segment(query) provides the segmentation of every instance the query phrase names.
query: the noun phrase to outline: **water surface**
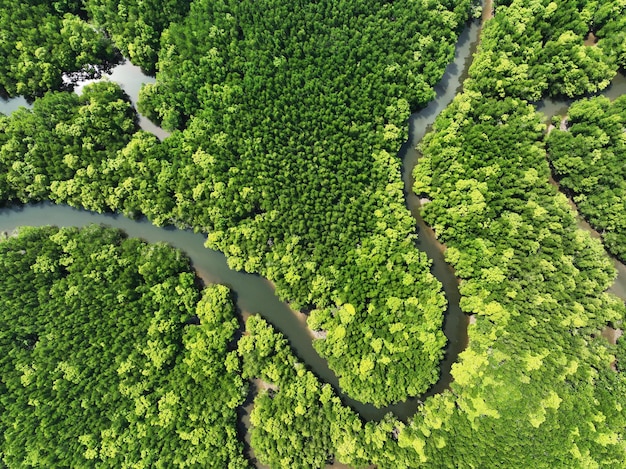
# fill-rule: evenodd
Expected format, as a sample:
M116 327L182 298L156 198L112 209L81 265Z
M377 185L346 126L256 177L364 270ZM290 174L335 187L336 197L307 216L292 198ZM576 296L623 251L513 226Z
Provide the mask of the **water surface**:
M576 100L570 99L546 99L537 104L537 110L545 115L545 121L548 123L553 116L566 116L570 106ZM612 260L617 272L617 276L613 284L608 291L626 301L626 265L620 261L607 251L607 254ZM625 94L626 94L626 75L623 73L618 73L611 82L609 86L599 94L607 97L612 101ZM601 235L583 218L573 200L568 197L568 200L577 217L577 223L578 227L590 233L593 238L601 239ZM559 184L551 176L550 183L554 185L567 196L561 189Z

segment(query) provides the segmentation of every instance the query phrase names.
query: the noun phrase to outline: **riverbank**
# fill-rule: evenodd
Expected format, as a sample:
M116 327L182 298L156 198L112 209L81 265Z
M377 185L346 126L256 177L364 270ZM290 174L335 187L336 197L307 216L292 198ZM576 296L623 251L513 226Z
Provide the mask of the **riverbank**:
M449 69L463 70L455 76L447 69L442 82L443 87L436 87L437 95L434 106L425 113L434 117L428 122L424 122L419 115L412 116L410 122L409 143L412 147L405 149L403 157L403 179L406 204L416 221L420 247L433 259L433 273L443 285L449 307L445 316L444 329L448 342L442 368L448 371L445 381L443 371L442 377L436 386L439 393L448 388L452 381L451 368L458 356L469 344L468 326L475 324L477 318L464 314L459 305L460 298L459 287L461 280L456 274L452 266L445 261L446 245L440 242L434 229L425 223L421 215L421 210L424 203L428 203L428 199L419 198L413 191L414 180L413 171L421 155L417 147L426 133L430 130L437 115L447 107L457 94L461 92L475 53L480 43L481 33L486 24L494 15L493 0L485 0L480 21L475 21L470 24L467 36L472 38L464 42L462 35L457 46L459 52ZM456 331L456 340L451 341L452 330ZM432 395L430 390L424 397ZM454 278L454 284L448 280Z
M423 109L411 115L409 122L409 138L402 146L398 155L402 162L402 179L406 207L414 219L418 237L416 242L418 247L432 261L431 272L441 284L449 306L444 315L443 329L447 342L440 368L440 378L427 392L415 399L415 410L418 403L428 397L442 392L448 389L453 379L451 373L452 366L457 360L459 354L468 346L468 318L459 307L460 295L458 288L459 282L452 267L446 262L444 254L446 247L437 240L434 230L425 223L421 216L421 205L419 197L413 192L413 170L419 158L417 146L440 112L444 110L460 90L465 79L478 44L483 21L472 21L459 37L453 62L448 65L439 84L435 86L436 98Z
M273 286L267 287L250 286L258 282L267 283L263 278L251 275L255 280L241 280L246 291L245 295L235 286L239 279L233 282L221 276L229 270L223 256L219 255L217 271L199 260L208 251L204 249L191 253L188 244L175 241L178 235L174 233L174 229L159 230L154 233L161 232L168 235L151 238L157 241L166 240L188 253L199 276L205 283L222 283L232 288L237 301L238 308L243 312L260 312L274 327L285 335L298 356L305 363L323 380L331 384L346 404L358 411L365 420L381 419L387 412L393 412L398 418L405 419L414 414L420 402L417 398L381 409L359 403L342 394L339 387L339 380L312 346L312 338L321 338L323 333L317 334L309 329L302 315L283 303L276 300ZM466 28L459 39L454 62L447 69L441 83L437 85L439 101L441 89L453 90L445 95L451 99L460 81L465 75L471 53L474 49L477 36L476 22ZM135 222L124 223L122 217L109 214L100 216L70 209L68 219L74 220L68 224L109 223L113 218L117 221L112 226L117 226L133 236L149 239L147 222L141 221L141 229L137 231L130 228ZM154 81L154 79L141 74L140 70L128 63L115 67L110 75L112 80L118 81L129 96L132 103L136 103L141 83ZM47 203L33 208L29 206L16 209L33 213L23 213L22 224L42 224L46 222L60 225L65 224L61 219L51 214L63 209L54 209L49 216L41 213L40 207L53 207ZM449 343L465 343L465 327L449 327L455 324L448 313L446 320L447 327L445 331ZM449 283L455 278L442 259L433 261L433 269L439 269L438 279ZM273 305L274 311L259 308L265 301L242 301L242 298L252 297L257 294L269 299L267 303ZM432 103L425 109L416 114L432 122L437 115L431 112L433 108ZM423 239L418 244L427 255L436 250L426 246L429 240ZM456 350L448 347L445 352L448 359L452 362L456 357ZM77 85L76 91L80 92L89 81ZM161 129L143 128L157 134ZM439 107L441 109L449 103L445 99ZM450 303L458 303L452 294ZM444 369L441 375L448 376L448 371ZM198 242L193 240L194 251ZM33 216L36 212L41 216ZM442 261L444 266L438 266Z
M75 94L81 94L85 86L103 80L108 80L118 84L128 96L136 111L139 97L139 91L144 84L155 83L155 78L144 74L139 67L134 65L130 61L126 60L114 67L99 79L84 80L80 82L76 83L74 90ZM0 111L7 116L21 107L32 108L32 102L30 102L22 96L18 96L13 98L0 98ZM156 136L161 141L168 137L170 133L159 127L137 111L139 118L139 125L142 130L149 132Z

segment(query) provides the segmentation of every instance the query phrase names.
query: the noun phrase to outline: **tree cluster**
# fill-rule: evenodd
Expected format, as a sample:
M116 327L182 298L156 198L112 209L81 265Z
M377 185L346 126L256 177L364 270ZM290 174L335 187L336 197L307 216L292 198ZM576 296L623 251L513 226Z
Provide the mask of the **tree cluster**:
M155 70L162 32L173 22L181 21L186 14L191 2L187 0L86 0L84 7L92 22L106 31L125 57L129 58L132 63L139 66L146 72L152 74Z
M626 67L626 5L619 0L607 0L598 3L598 8L594 12L592 29L598 39L598 46L603 49L605 53L613 57L623 71Z
M342 387L355 398L382 405L424 392L436 379L445 341L441 328L445 303L439 284L429 272L430 260L415 247L414 221L404 204L397 151L406 136L406 121L411 110L426 103L452 54L457 32L467 15L468 2L421 2L422 9L407 1L379 4L373 1L341 2L220 2L196 0L187 17L164 32L156 85L144 89L141 108L170 128L187 126L162 143L134 129L125 113L126 104L113 99L111 115L121 117L120 126L102 127L112 142L100 155L85 158L64 148L46 155L52 171L64 170L59 177L21 163L30 150L18 141L5 144L6 168L15 166L19 174L6 180L20 185L20 201L45 197L99 211L110 209L131 215L144 213L156 224L171 223L209 233L207 245L226 253L232 268L261 273L276 284L279 295L297 308L314 310L311 326L328 333L315 344L341 378ZM77 126L55 125L54 132L67 128L81 140L80 120ZM89 112L80 106L71 113ZM56 135L47 134L46 140L55 141Z
M626 416L622 409L620 392L607 397L611 389L624 389L626 382L610 368L615 351L598 333L607 323L621 324L626 311L621 300L605 292L616 275L600 243L577 228L576 219L565 198L548 181L549 173L543 141L544 124L531 106L515 98L493 99L466 90L438 117L432 134L427 135L422 143L423 156L416 170L416 191L433 200L424 207L424 217L448 248L446 256L460 278L461 308L476 317L476 325L469 328L469 346L453 369L452 393L439 396L416 418L411 430L416 438L431 440L435 448L426 443L423 458L438 463L445 454L453 461L436 467L468 467L490 463L490 467L586 467L593 463L608 464L626 457L619 440ZM438 414L439 428L431 428L429 410L438 400L455 404L447 417ZM587 424L602 419L602 428Z
M324 468L327 464L337 462L357 468L374 464L382 469L416 467L414 450L402 448L398 443L398 437L406 425L389 415L379 422L363 422L354 411L342 404L330 385L322 383L294 356L282 334L275 332L267 322L257 316L251 316L246 323L246 334L238 341L238 350L243 366L243 377L256 379L257 389L251 414L251 442L258 460L274 468Z
M0 93L11 96L24 95L29 97L40 96L48 90L57 90L69 85L72 81L97 76L113 61L117 59L112 43L86 22L82 8L82 2L74 0L54 2L37 0L25 2L21 1L1 0L0 5L0 53L3 59L0 64Z
M253 315L234 353L227 348L237 326L226 288L213 286L200 299L187 261L175 250L123 238L118 232L95 227L83 230L29 229L0 244L0 322L0 421L3 463L10 466L156 466L245 467L233 422L246 388L241 377L261 379L252 416L252 444L260 460L274 467L322 467L333 459L353 466L402 467L622 467L626 454L622 440L626 421L625 341L610 346L598 333L605 325L621 326L626 312L623 302L605 292L615 274L599 242L580 230L564 196L550 185L542 119L528 102L549 95L577 96L603 88L622 61L623 9L620 2L515 0L498 2L496 16L487 25L465 89L440 116L420 147L423 155L415 171L415 191L431 200L422 213L447 248L446 256L460 277L461 307L477 319L469 329L470 345L454 366L451 390L427 399L408 423L391 418L365 423L297 361L284 339ZM163 32L157 84L143 90L142 109L169 128L182 128L163 142L136 129L136 118L118 88L107 83L86 90L85 95L49 94L28 110L0 120L0 191L3 200L55 200L95 209L147 214L157 224L173 223L209 232L208 245L226 252L233 267L263 273L294 306L312 309L308 324L326 337L315 342L349 394L381 405L418 393L434 380L444 341L440 328L444 301L425 256L414 247L413 222L403 207L398 161L392 156L405 136L403 129L408 113L431 98L468 7L467 2L393 1L310 2L195 0L186 17ZM547 140L554 167L583 195L603 183L618 192L624 103L596 99L572 106L569 132L554 131ZM601 39L596 47L581 44L590 29ZM598 219L614 220L598 211Z
M136 114L128 98L118 85L110 82L98 82L86 87L80 97L73 93L63 92L52 92L35 101L32 110L21 108L9 117L0 116L0 197L4 202L11 201L30 202L46 199L102 212L107 206L106 199L108 190L117 185L120 174L112 174L107 182L94 177L97 168L99 174L102 163L114 158L130 142L132 134L138 130Z
M481 37L480 53L476 55L471 67L472 82L465 85L490 97L516 97L537 102L543 95L572 97L601 90L608 86L617 69L615 54L609 53L606 48L584 46L584 41L594 24L594 15L601 2L582 0L514 0L510 2L499 2L494 20L487 23Z
M576 219L565 198L549 182L542 119L522 97L536 100L546 94L561 94L568 80L530 90L521 75L494 93L489 82L501 69L478 66L489 63L506 41L512 41L511 62L531 71L535 55L526 53L525 40L501 29L542 2L512 2L499 6L495 17L485 28L485 39L504 34L501 44L482 42L464 90L435 121L433 132L426 136L420 146L423 155L415 170L415 191L431 200L423 209L424 217L447 247L446 256L460 278L461 308L476 317L476 323L469 328L469 346L453 369L451 391L428 400L397 441L405 448L413 446L419 461L437 467L620 467L626 456L621 440L626 417L622 398L626 380L614 362L624 345L612 346L598 333L606 324L621 325L626 311L621 300L605 292L616 275L599 242L577 228ZM567 11L566 2L545 5L546 10ZM571 88L574 95L593 90L585 86ZM545 58L538 66L554 63L555 58ZM604 58L598 57L597 68L602 70ZM564 23L566 29L577 25Z
M435 381L445 339L440 330L444 300L429 270L429 260L414 247L414 221L404 206L399 162L394 156L405 138L408 114L433 97L432 86L440 79L470 5L466 2L403 1L298 2L272 1L241 2L197 0L191 6L188 17L164 32L156 83L142 89L140 110L169 129L185 127L165 142L169 160L157 180L176 179L171 217L181 226L192 226L209 233L208 246L226 253L232 267L260 273L275 282L279 295L297 308L318 309L312 326L328 332L326 338L317 342L317 348L340 376L342 388L354 397L380 405L418 394ZM353 306L354 315L338 315Z
M185 467L246 468L241 443L237 440L235 408L242 403L246 389L237 371L237 357L229 355L228 346L238 325L227 287L211 286L200 295L188 259L165 244L148 244L136 239L127 239L118 231L93 225L86 228L21 228L18 235L0 242L0 311L0 432L0 464L10 467Z

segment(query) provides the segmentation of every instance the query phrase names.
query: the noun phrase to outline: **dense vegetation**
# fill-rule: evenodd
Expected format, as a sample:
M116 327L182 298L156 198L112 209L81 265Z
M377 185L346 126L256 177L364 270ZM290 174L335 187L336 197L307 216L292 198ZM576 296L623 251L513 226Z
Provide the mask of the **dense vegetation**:
M172 183L194 181L191 172L199 169L192 163L178 170L189 176L184 178L173 166L179 164L176 135L160 146L156 138L144 132L136 132L136 120L129 103L115 84L99 83L86 88L81 97L66 93L51 94L36 102L32 111L21 110L9 117L0 118L0 163L4 168L0 190L5 200L32 201L46 199L99 211L120 210L129 215L145 212L156 224L178 220L162 209L173 208L179 193L172 194ZM356 374L354 385L344 379L343 386L357 386L362 399L385 403L421 392L428 384L435 381L445 339L441 331L442 311L445 304L438 284L428 271L429 260L413 246L411 217L403 213L404 240L381 220L379 231L352 249L362 257L350 254L354 267L345 271L331 265L337 258L324 259L333 277L326 279L318 271L313 278L315 289L307 294L307 300L321 295L320 303L328 308L314 312L311 326L329 331L325 350L331 357L331 364L343 374ZM302 265L294 263L307 258L297 236L291 236L289 244L280 251L278 240L268 251L269 262L279 262L292 271ZM372 261L363 257L368 250L376 252L380 263L385 262L383 274L370 273ZM254 241L253 231L243 231L241 245L228 245L230 254ZM395 183L396 208L401 210L400 185ZM335 284L347 281L354 286L339 293ZM390 310L394 315L372 315L376 307ZM316 264L309 260L304 267L311 276L315 273ZM239 264L231 259L232 266L252 270L251 261ZM369 310L357 311L354 305L369 303ZM292 282L298 281L297 272L287 275ZM397 385L395 394L387 392L387 386ZM377 384L365 387L358 384L370 380ZM220 232L212 231L208 240L215 240ZM385 290L389 284L399 285L396 290ZM413 356L411 362L403 363L405 356ZM279 270L277 266L267 270L273 274ZM377 363L377 357L382 351L383 361ZM397 165L388 154L388 163ZM375 212L382 217L381 208Z
M328 2L212 2L196 0L185 20L164 32L157 83L143 92L142 107L169 128L187 126L162 143L144 133L134 133L123 104L116 97L110 111L120 122L109 135L113 144L102 149L99 162L62 149L44 156L51 172L63 167L62 175L30 171L40 184L33 195L98 210L121 210L128 214L144 213L157 224L172 223L210 233L207 245L227 253L231 267L259 272L275 282L279 294L296 308L312 309L311 326L328 334L315 345L340 377L342 387L354 397L381 405L419 394L437 379L445 338L441 330L445 302L438 283L429 272L429 260L414 245L414 221L404 206L399 162L394 155L405 138L408 113L433 97L433 87L451 56L457 32L468 12L469 2L421 2L423 9L406 0L380 5L374 1L346 2L332 7ZM9 137L10 145L3 145L6 167L24 169L21 162L32 149ZM4 138L30 120L47 120L43 112L39 118L23 114L23 121L10 120ZM80 120L71 129L78 137L69 144L77 144L89 123ZM32 200L28 183L12 189L22 200ZM79 116L88 110L83 106L68 113ZM57 141L57 128L45 137ZM77 98L58 98L69 104ZM122 141L128 145L115 153Z
M150 247L109 230L31 230L0 244L1 278L2 334L0 411L5 465L89 465L91 456L110 466L153 465L245 466L234 430L234 408L241 403L244 387L240 377L261 379L252 416L252 444L259 459L275 467L320 467L334 459L353 466L402 467L623 467L626 418L625 341L610 346L598 333L605 325L621 326L626 312L623 302L605 292L615 274L600 244L580 230L564 196L550 185L542 120L529 103L547 95L573 97L603 89L623 62L624 2L516 0L497 2L496 17L488 23L465 89L441 115L422 144L414 191L430 199L423 216L447 246L446 257L459 275L463 310L475 316L468 348L454 367L451 389L428 399L407 424L391 418L365 423L295 359L282 337L253 315L233 354L226 351L236 326L225 288L211 288L200 302L186 260L163 246ZM54 200L95 209L147 214L155 223L174 223L209 232L208 244L226 252L233 267L260 272L276 282L279 293L296 307L312 308L309 324L327 335L315 345L341 375L341 386L357 398L383 404L420 392L435 379L444 339L440 329L444 300L428 269L428 260L413 247L412 222L403 206L398 163L392 156L405 136L403 129L409 110L429 100L468 7L467 2L307 2L195 0L188 15L163 33L157 84L143 91L142 109L169 128L181 128L163 143L138 129L130 105L115 85L96 85L80 98L66 93L46 95L34 108L0 120L0 193L3 200ZM566 137L554 130L548 141L555 167L585 166L586 153L569 152L574 144L589 149L596 161L581 173L560 174L586 190L611 171L618 176L623 100L612 106L600 99L574 105ZM600 38L596 47L582 45L588 30ZM121 18L119 43L132 39ZM76 424L57 417L68 405Z
M566 123L566 130L553 129L548 136L547 143L549 156L555 175L562 187L574 195L573 199L581 213L601 234L607 249L621 259L626 261L626 168L623 163L626 157L626 96L622 96L612 103L606 97L597 97L576 102L569 108Z
M258 379L258 393L254 400L254 405L250 418L252 426L251 433L251 444L258 459L272 467L324 467L325 463L332 460L331 427L336 412L341 406L330 385L326 384L322 387L313 374L295 359L286 341L280 334L275 333L265 321L257 316L251 316L246 323L246 334L238 341L238 351L243 360L243 378Z
M106 82L99 82L86 87L80 97L73 93L61 92L49 93L44 97L35 101L32 111L24 108L18 110L9 117L0 116L0 197L5 201L17 201L25 202L46 199L101 211L105 206L104 199L107 195L108 189L115 185L112 181L94 181L93 175L97 167L99 173L103 171L102 165L116 156L130 142L132 133L138 130L136 114L127 97L117 84ZM119 178L121 174L113 174L112 178Z
M201 299L187 259L179 252L163 244L148 245L136 239L126 239L116 230L92 226L83 229L21 228L19 235L0 242L0 264L3 274L0 278L0 413L0 465L11 467L85 467L103 465L109 467L188 467L240 468L247 466L235 431L236 409L246 393L241 379L235 371L237 359L228 355L227 348L238 326L227 288L216 285L205 289Z
M259 272L274 282L280 295L296 308L314 309L311 326L329 332L315 346L339 376L342 388L358 400L384 404L423 392L436 378L445 338L440 330L444 300L428 268L428 260L414 247L413 220L404 207L396 153L405 137L408 113L433 97L432 85L436 83L452 53L457 31L467 15L469 2L395 1L308 2L276 1L237 2L197 0L192 5L187 19L164 33L156 85L144 87L139 109L169 129L186 127L165 142L172 165L167 165L159 178L177 179L172 219L209 232L208 246L226 253L231 267Z
M89 15L90 20L107 31L115 44L125 56L148 73L154 73L160 44L161 35L170 23L182 20L189 7L190 0L86 0L84 7Z
M470 328L470 345L453 367L452 393L439 396L425 405L427 410L448 401L455 403L441 428L436 431L424 426L430 437L460 448L473 447L471 452L453 457L465 467L491 461L494 467L564 467L593 467L592 462L614 465L626 456L619 440L626 418L621 402L625 381L610 368L615 352L598 333L608 323L621 324L626 312L622 301L604 292L616 275L600 244L576 227L576 219L567 202L548 181L549 171L542 142L544 126L532 107L516 98L487 99L474 92L464 91L436 121L435 130L422 143L423 157L416 171L416 190L432 199L424 208L424 216L448 248L446 256L460 278L461 308L477 317L476 325ZM600 420L602 427L586 424ZM428 458L439 459L438 454L425 454Z
M424 154L417 171L419 192L432 198L424 213L448 246L447 257L460 275L463 310L477 316L476 326L470 327L470 345L454 368L451 390L430 398L407 425L388 417L379 423L364 423L336 400L330 389L316 381L288 351L285 342L257 318L248 319L248 334L238 342L244 365L244 377L260 377L272 385L254 401L252 440L258 458L274 467L324 467L319 461L336 460L358 467L373 463L382 468L419 467L621 467L626 453L620 441L626 419L623 397L626 387L622 372L623 340L611 347L598 331L609 322L620 324L626 313L623 302L605 292L615 274L599 243L576 227L576 219L564 197L549 184L541 118L531 106L516 99L482 99L477 93L465 92L439 118L435 129L423 143ZM617 356L617 369L610 368Z
M252 315L246 323L246 334L238 342L238 352L242 359L244 377L257 378L259 390L254 400L254 406L251 416L251 442L257 458L262 462L276 468L324 468L326 463L339 462L355 467L363 467L373 463L378 467L392 469L415 466L415 452L410 441L408 449L398 445L398 436L405 425L388 415L380 422L363 422L355 412L343 405L330 386L322 383L294 357L282 335L276 332L261 318Z
M103 36L84 20L81 9L82 2L77 0L57 1L53 2L39 0L23 1L1 0L0 5L0 54L3 59L0 63L0 92L11 96L24 95L31 97L42 95L45 91L63 88L65 73L69 82L83 78L97 76L116 56L112 43Z
M599 3L593 17L592 29L599 40L597 45L607 52L607 54L613 56L617 63L622 69L626 68L626 5L623 1L617 0L606 0Z
M98 76L121 58L120 52L148 73L154 73L163 30L172 22L182 20L191 4L188 0L146 1L131 0L115 1L109 0L19 1L1 0L0 5L0 51L4 60L0 65L0 93L11 96L24 95L31 97L40 96L47 91L71 87L72 82ZM104 36L104 31L111 39Z
M470 85L488 97L517 97L533 101L539 100L544 95L572 97L606 88L617 69L614 56L602 48L584 46L583 41L592 27L594 11L598 8L597 2L584 0L514 0L496 9L498 18L486 25L481 38L481 53L475 57L470 70L470 75L477 79Z

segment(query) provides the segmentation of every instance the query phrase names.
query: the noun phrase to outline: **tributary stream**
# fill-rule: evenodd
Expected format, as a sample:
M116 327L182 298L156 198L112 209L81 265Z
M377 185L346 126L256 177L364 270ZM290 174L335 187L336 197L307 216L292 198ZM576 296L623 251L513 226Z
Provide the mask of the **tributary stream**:
M570 106L575 100L564 100L546 99L537 104L537 110L546 116L546 124L554 116L558 115L564 117L566 116ZM609 254L612 259L617 272L617 277L615 281L608 291L612 293L626 301L626 265L617 260L615 257ZM626 76L622 73L618 73L614 78L609 86L601 94L607 97L612 101L625 94L626 94ZM591 227L580 215L576 206L572 200L570 200L572 207L576 212L578 217L578 227L590 233L593 238L600 238L600 234ZM551 182L558 187L560 186L552 179Z

